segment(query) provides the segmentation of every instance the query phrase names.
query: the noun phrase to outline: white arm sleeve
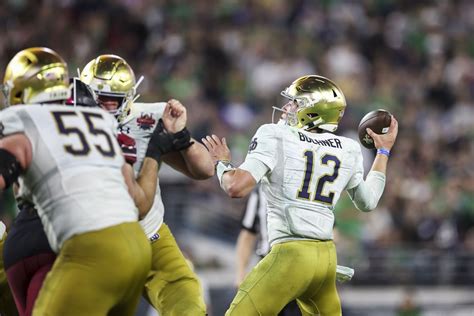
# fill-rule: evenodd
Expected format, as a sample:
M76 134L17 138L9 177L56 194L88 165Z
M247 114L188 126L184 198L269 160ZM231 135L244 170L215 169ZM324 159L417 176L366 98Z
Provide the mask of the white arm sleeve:
M360 211L367 212L371 211L375 209L381 197L384 190L386 177L385 174L377 171L370 171L367 176L366 180L360 182L357 186L353 188L348 190L349 195L351 199L355 205Z
M256 182L257 183L265 176L270 169L264 163L257 159L253 158L248 158L239 166L239 170L240 169L247 171L252 175Z

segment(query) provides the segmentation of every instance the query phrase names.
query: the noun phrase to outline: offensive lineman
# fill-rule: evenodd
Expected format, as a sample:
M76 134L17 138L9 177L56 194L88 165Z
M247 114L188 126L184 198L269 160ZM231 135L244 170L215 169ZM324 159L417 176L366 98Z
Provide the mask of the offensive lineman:
M148 243L137 221L138 214L145 215L152 205L156 181L149 181L145 184L152 189L142 189L134 179L132 169L126 166L118 144L114 138L116 122L111 116L100 108L66 107L62 103L68 98L69 90L67 66L63 59L55 52L47 48L28 48L16 54L7 66L4 82L8 104L15 105L0 112L0 190L8 187L19 179L21 188L29 192L37 208L50 245L59 254L52 269L46 278L34 308L33 315L130 315L135 310L143 284L149 271L151 255ZM147 152L146 169L156 177L160 152L155 147ZM85 300L94 304L82 304Z
M295 110L287 113L287 125L265 124L258 129L250 145L248 154L243 164L238 168L232 167L230 153L225 141L213 135L202 140L217 163L216 172L222 188L232 198L247 196L260 181L268 203L267 213L269 239L272 246L270 253L253 269L243 282L226 315L276 315L289 301L296 299L303 315L341 315L341 307L335 283L337 259L332 234L334 220L333 209L342 191L347 190L356 207L363 211L374 210L381 196L385 185L385 175L389 154L397 136L398 126L394 116L388 134L378 135L368 129L369 135L374 139L377 154L366 180L363 179L362 155L359 144L350 139L332 134L343 116L346 103L343 93L333 82L324 77L312 75L299 78L281 93L291 100L287 105Z
M157 186L155 202L152 208L145 218L139 221L150 241L152 249L152 270L146 282L144 293L146 299L159 311L160 315L192 316L205 315L206 309L198 279L187 263L176 242L168 226L163 222L164 210L159 186ZM166 103L140 103L134 102L137 84L133 70L123 58L115 55L100 55L86 65L81 74L81 80L91 86L98 96L98 100L102 107L118 117L119 121L119 131L135 139L137 147L137 160L133 166L136 173L142 168L143 160L150 133L164 113ZM206 179L214 176L214 166L210 154L203 145L191 138L186 126L186 109L178 100L170 100L173 110L179 117L174 126L164 126L181 140L177 144L181 151L170 153L162 156L162 160L175 169L193 179Z
M20 316L27 316L31 315L33 307L45 277L53 265L57 254L51 249L36 209L27 192L23 188L17 195L17 201L19 213L11 227L5 242L3 251L4 255L4 264L10 286L14 295L16 305ZM71 97L66 101L67 105L86 107L98 107L94 94L87 85L74 78L71 88ZM138 177L137 183L145 189L149 191L148 198L154 199L154 190L157 168L147 175L147 168L142 169L145 174ZM128 145L119 141L122 149L130 153ZM123 139L123 135L119 135L119 140ZM159 147L164 147L163 140ZM155 134L159 136L157 128Z

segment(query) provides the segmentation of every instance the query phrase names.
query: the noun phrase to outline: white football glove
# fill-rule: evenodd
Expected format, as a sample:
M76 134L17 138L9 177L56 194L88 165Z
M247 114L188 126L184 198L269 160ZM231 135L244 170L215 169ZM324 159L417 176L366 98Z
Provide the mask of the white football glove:
M354 274L354 269L350 268L345 266L337 265L336 272L336 280L341 283L343 283L351 280Z

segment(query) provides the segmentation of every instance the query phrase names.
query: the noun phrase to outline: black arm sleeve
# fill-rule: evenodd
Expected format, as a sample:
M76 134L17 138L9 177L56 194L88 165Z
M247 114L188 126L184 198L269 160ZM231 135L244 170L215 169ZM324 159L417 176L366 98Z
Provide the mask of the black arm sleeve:
M5 182L5 188L10 187L18 178L21 172L23 171L20 164L14 155L8 151L0 147L0 174L3 178Z

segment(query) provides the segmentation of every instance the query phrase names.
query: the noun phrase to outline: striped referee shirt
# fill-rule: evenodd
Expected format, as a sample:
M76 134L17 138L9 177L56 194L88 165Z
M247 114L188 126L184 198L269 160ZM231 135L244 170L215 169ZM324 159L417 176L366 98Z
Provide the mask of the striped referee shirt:
M248 200L244 214L241 223L242 228L251 232L258 235L258 239L256 253L262 257L266 255L270 250L270 247L268 239L267 226L267 213L266 215L267 202L260 186L258 186L251 194Z

